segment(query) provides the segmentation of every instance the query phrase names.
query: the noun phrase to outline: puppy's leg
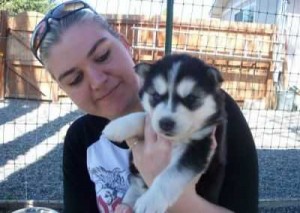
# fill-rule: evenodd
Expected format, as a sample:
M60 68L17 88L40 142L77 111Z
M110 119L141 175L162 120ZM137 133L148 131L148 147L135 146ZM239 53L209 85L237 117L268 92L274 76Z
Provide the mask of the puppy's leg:
M136 203L134 208L136 213L165 213L168 207L172 206L176 201L187 185L193 178L196 174L192 171L186 168L180 168L180 171L178 166L178 162L182 154L185 150L185 144L182 144L173 150L171 162L163 172L157 176L151 186L144 195L138 199Z
M131 175L130 178L130 186L125 195L122 202L126 204L127 204L133 208L135 204L137 199L147 190L147 188L144 181L143 180L139 175Z
M172 206L178 199L189 183L198 175L202 175L205 171L209 163L211 156L211 152L214 152L214 147L211 146L212 141L208 137L205 141L201 141L195 144L181 144L174 148L172 155L171 163L161 172L154 180L151 186L144 195L138 199L135 205L135 209L136 213L165 213L168 207ZM199 153L199 150L202 150L202 153Z
M139 112L135 113L132 113L128 115L121 117L111 121L104 129L102 133L110 140L118 142L121 142L127 139L129 139L135 137L141 137L143 136L144 128L145 116L145 112Z

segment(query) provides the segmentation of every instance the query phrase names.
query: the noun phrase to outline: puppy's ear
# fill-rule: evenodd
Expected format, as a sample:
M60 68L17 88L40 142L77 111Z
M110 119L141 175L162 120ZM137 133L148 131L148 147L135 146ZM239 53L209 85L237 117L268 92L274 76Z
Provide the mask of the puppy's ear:
M139 76L142 80L144 80L147 74L150 72L151 64L145 63L140 63L136 65L135 64L135 68L134 66L135 71Z
M213 85L216 85L217 87L221 87L221 84L224 80L222 76L220 71L214 67L210 67L208 71L208 74L212 81Z

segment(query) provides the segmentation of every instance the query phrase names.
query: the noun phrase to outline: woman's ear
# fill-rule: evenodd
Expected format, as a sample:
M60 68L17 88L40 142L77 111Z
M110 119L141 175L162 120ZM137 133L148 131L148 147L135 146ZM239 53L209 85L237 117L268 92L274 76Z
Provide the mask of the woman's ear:
M216 85L217 87L221 87L221 85L224 80L222 76L220 71L216 68L214 67L210 67L208 71L209 77L211 78L212 84L212 85Z
M136 64L134 68L136 72L140 77L140 78L145 79L145 78L150 71L151 67L151 64L145 63L138 63L140 64Z
M122 43L132 58L133 51L132 50L132 48L126 37L121 33L119 35L121 43Z

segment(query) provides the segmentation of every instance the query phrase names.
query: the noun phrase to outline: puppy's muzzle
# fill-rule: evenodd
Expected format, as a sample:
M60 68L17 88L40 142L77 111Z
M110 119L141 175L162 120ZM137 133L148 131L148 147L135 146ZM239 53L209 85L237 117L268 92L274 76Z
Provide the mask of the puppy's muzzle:
M161 120L160 118L159 125L159 126L162 131L163 133L164 131L164 134L168 135L172 135L174 131L175 125L176 124L175 121L169 118L162 118Z

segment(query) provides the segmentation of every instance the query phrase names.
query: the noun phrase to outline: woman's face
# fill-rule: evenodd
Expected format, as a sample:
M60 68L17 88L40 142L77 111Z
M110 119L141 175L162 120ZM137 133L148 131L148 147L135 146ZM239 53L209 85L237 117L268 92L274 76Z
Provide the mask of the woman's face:
M138 91L139 85L137 76L134 71L134 63L128 50L122 42L93 22L85 22L71 27L63 34L61 40L51 48L47 64L48 68L60 86L74 102L77 106L87 113L104 117L111 119L139 109L139 104Z

